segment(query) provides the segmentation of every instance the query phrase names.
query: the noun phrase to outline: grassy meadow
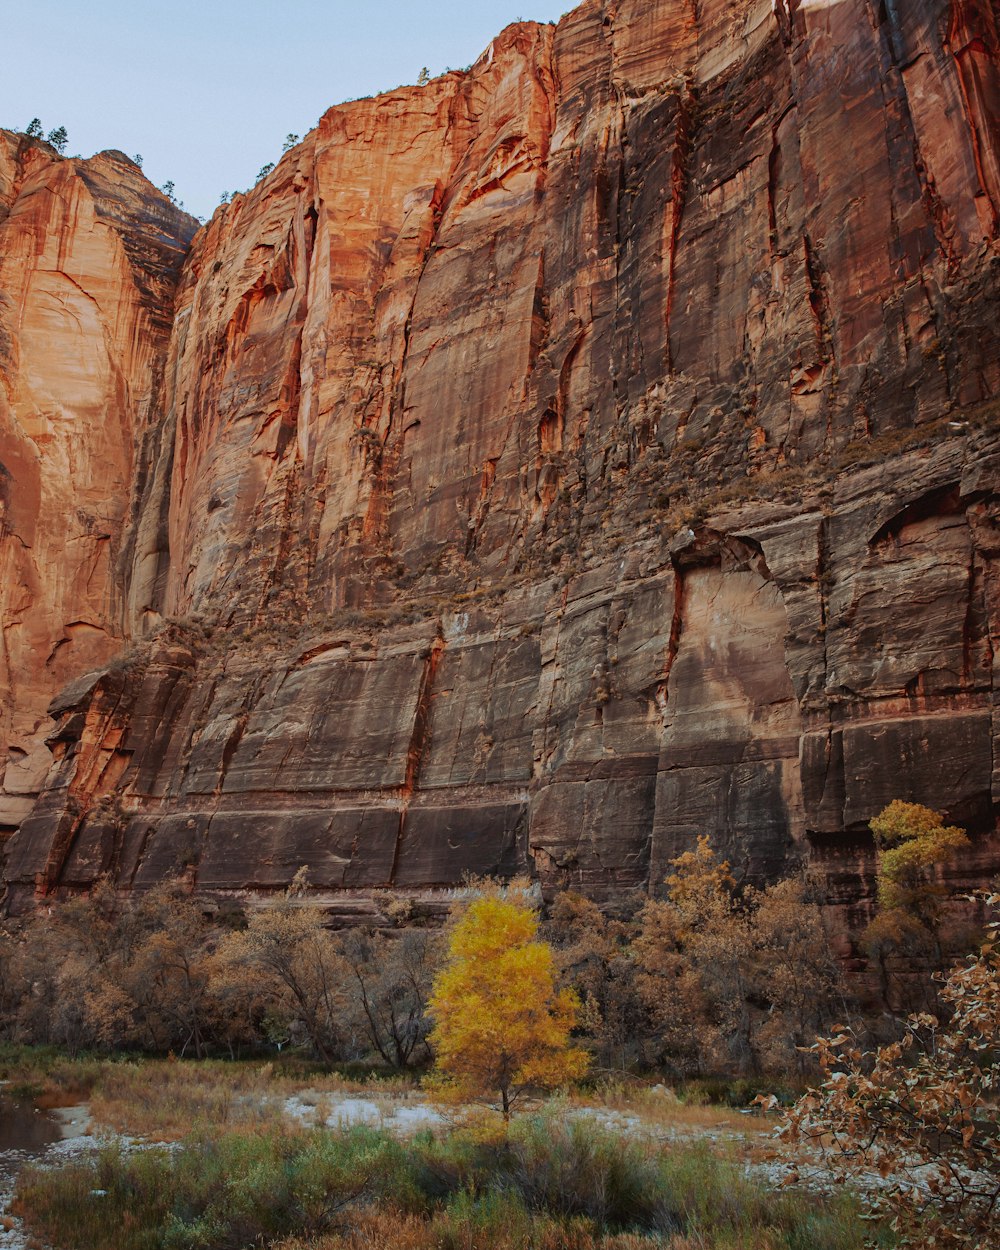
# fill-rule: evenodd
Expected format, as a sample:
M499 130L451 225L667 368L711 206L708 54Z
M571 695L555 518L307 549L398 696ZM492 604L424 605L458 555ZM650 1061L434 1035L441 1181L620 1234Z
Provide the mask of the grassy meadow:
M661 1144L648 1137L628 1137L593 1118L572 1116L563 1102L514 1119L508 1129L495 1117L477 1117L441 1133L421 1132L405 1141L381 1128L305 1129L267 1118L218 1132L203 1128L176 1144L132 1151L110 1142L94 1157L70 1162L57 1169L28 1169L20 1179L14 1209L35 1239L63 1250L218 1250L265 1245L288 1250L384 1250L391 1248L466 1250L637 1250L654 1247L687 1250L861 1250L869 1231L857 1202L848 1193L825 1199L802 1190L776 1190L747 1171L733 1151L702 1143Z

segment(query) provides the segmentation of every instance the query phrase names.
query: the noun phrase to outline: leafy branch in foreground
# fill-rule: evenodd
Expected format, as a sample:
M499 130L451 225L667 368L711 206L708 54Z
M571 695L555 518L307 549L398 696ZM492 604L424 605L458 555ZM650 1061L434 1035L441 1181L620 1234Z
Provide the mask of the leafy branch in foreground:
M996 1098L1000 1089L1000 921L992 922L980 950L942 975L940 996L951 1016L945 1023L925 1012L909 1016L903 1040L865 1053L847 1028L813 1046L826 1079L818 1089L813 1089L789 1112L783 1132L792 1140L819 1139L847 1176L880 1175L873 1202L889 1211L905 1246L1000 1248L1000 1123ZM1000 893L985 897L990 907L1000 907Z

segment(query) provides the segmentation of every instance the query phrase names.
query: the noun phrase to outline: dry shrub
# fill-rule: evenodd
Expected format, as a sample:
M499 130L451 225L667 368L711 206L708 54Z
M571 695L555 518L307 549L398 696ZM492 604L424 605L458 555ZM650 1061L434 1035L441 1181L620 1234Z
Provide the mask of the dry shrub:
M90 1105L94 1120L122 1132L156 1137L160 1140L179 1139L203 1127L223 1130L240 1126L276 1125L282 1115L282 1099L273 1082L271 1065L256 1066L227 1064L221 1061L189 1065L168 1061L107 1064L92 1090Z
M1000 1246L996 1212L1000 1203L1000 1118L996 1099L1000 1087L1000 921L993 923L979 954L955 965L942 979L941 997L950 1018L943 1021L925 1012L910 1015L904 1039L865 1053L847 1028L815 1045L825 1080L790 1111L785 1130L791 1140L814 1140L829 1146L833 1161L848 1177L877 1172L883 1180L872 1196L873 1203L889 1212L906 1245L924 1247L970 1247L987 1250ZM986 897L989 904L1000 908L1000 893Z
M668 1244L641 1234L600 1234L582 1222L560 1223L547 1217L529 1216L511 1210L510 1203L470 1213L456 1208L428 1220L388 1208L367 1209L352 1215L350 1227L339 1233L308 1241L297 1238L278 1243L273 1250L472 1250L481 1247L485 1250L542 1250L653 1250ZM695 1250L695 1242L671 1242L668 1250ZM705 1241L698 1241L696 1250L705 1250Z

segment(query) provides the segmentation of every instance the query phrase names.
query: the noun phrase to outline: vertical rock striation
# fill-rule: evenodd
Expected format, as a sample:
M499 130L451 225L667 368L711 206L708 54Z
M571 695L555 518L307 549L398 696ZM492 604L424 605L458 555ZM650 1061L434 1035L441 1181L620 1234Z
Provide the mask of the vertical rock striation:
M587 0L554 27L521 22L503 32L469 71L336 108L249 193L220 209L193 241L180 281L155 420L143 408L128 426L137 464L111 483L117 561L100 588L129 636L149 636L128 663L94 671L55 702L46 789L9 844L5 872L15 902L41 890L84 887L103 871L137 889L182 870L203 890L274 890L304 862L341 913L366 908L373 887L433 892L470 870L504 873L524 866L608 900L658 883L670 859L705 831L751 879L770 876L807 854L825 866L832 901L865 902L865 822L896 795L940 807L981 834L967 879L993 865L999 360L1000 42L990 0ZM139 282L143 349L155 358L164 328ZM71 636L61 676L93 666Z
M52 761L44 740L53 729L46 705L68 680L111 659L132 627L123 612L123 558L129 512L135 510L150 460L160 455L158 400L173 308L173 295L186 246L197 224L150 187L136 166L121 153L107 152L86 161L61 159L46 145L0 131L0 625L3 639L0 654L0 836L10 833L29 810Z

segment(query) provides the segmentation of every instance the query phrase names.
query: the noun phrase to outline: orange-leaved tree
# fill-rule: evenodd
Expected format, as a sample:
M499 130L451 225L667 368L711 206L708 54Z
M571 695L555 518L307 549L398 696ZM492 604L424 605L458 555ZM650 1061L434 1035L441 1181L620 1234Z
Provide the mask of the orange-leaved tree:
M555 1088L583 1076L590 1060L585 1051L571 1044L570 1033L576 1023L578 1000L570 990L557 990L554 956L550 946L537 938L538 922L523 882L505 890L486 885L472 901L459 904L452 924L445 965L435 980L428 1007L435 1024L428 1040L434 1051L442 1090L458 1098L496 1094L506 1119L516 1098L527 1088Z

